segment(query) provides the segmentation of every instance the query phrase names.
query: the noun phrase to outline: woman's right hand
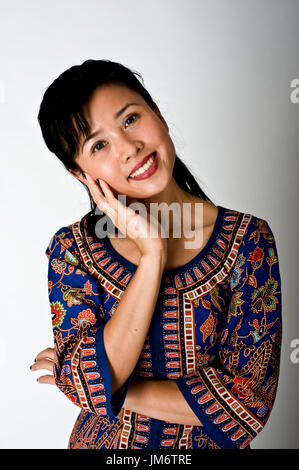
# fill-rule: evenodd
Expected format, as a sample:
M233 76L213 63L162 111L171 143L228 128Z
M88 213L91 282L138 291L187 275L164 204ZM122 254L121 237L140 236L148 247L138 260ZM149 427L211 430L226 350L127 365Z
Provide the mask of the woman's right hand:
M114 195L108 184L104 180L99 180L101 187L85 172L86 180L80 179L83 183L87 185L94 201L97 206L101 210L110 218L113 223L124 235L129 237L136 244L140 251L142 256L152 255L160 257L165 266L167 258L167 242L164 229L157 219L147 212L146 217L143 214L139 214L129 207L124 206ZM139 202L133 199L129 202ZM102 195L101 188L103 192Z
M41 384L45 384L56 385L54 374L54 348L49 347L37 354L33 364L29 367L33 371L48 369L51 373L51 374L41 376L36 380Z

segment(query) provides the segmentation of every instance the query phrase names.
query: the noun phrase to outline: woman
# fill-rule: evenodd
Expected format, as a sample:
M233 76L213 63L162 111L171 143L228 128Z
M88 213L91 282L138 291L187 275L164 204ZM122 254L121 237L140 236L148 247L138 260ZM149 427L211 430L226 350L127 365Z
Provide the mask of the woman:
M185 165L176 155L166 122L149 94L137 78L138 74L115 62L89 60L64 72L45 92L39 112L39 122L46 145L88 190L92 209L82 220L61 228L53 236L46 251L49 261L48 283L55 346L39 353L31 370L49 368L55 375L40 377L40 383L53 383L81 409L70 438L69 448L246 448L267 422L275 399L279 372L281 329L281 287L277 252L273 234L267 222L253 215L213 204L203 192ZM171 221L152 215L152 203L175 204L177 211ZM190 207L191 223L186 236L184 219L180 216L185 207ZM185 248L190 232L201 237L201 245ZM115 237L103 232L109 221L118 229ZM146 212L137 211L131 202L143 202ZM117 195L127 196L124 204L118 200ZM184 233L178 238L175 234L181 227ZM202 208L202 218L198 216L198 205ZM102 215L95 214L98 206Z

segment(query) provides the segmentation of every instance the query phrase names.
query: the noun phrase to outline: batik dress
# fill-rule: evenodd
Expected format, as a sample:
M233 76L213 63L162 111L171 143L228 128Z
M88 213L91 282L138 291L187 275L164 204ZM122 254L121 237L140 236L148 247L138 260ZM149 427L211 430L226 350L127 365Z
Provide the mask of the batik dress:
M55 346L55 380L58 387L74 404L81 408L69 440L68 448L99 449L153 449L248 448L250 443L266 424L273 406L278 383L281 339L281 284L277 251L274 236L266 220L218 205L218 213L212 234L203 249L189 263L163 272L160 289L149 330L135 368L121 389L111 397L111 380L103 337L103 328L113 314L137 267L114 249L108 237L99 238L88 231L86 218L58 230L53 236L46 251L49 261L48 286ZM174 380L182 394L202 425L185 425L156 419L124 408L126 393L134 376L146 379Z

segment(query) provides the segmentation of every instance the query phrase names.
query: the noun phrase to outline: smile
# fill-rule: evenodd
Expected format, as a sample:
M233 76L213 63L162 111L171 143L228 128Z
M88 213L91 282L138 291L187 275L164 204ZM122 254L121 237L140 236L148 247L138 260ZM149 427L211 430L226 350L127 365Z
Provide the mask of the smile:
M131 179L138 180L142 180L147 178L151 176L156 170L158 166L158 158L156 152L154 152L143 166L134 172L128 177Z

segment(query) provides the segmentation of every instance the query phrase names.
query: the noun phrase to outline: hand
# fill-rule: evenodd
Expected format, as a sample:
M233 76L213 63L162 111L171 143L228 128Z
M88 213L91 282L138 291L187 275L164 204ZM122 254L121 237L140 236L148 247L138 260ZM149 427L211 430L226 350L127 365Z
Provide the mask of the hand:
M157 219L148 213L146 215L137 213L129 207L124 206L114 195L108 184L104 180L99 180L100 186L85 172L86 180L82 177L78 177L88 188L96 205L111 219L113 223L124 235L129 237L136 244L140 251L142 256L147 255L159 255L165 265L167 256L167 243L164 229ZM154 233L157 236L152 238L149 233ZM137 200L131 199L131 202L138 202ZM151 232L151 226L153 231Z
M47 348L39 353L36 357L34 364L29 368L33 371L39 370L46 369L50 371L54 374L54 349L52 348ZM45 376L40 376L37 380L39 383L44 384L56 385L54 377L54 375L43 375Z

